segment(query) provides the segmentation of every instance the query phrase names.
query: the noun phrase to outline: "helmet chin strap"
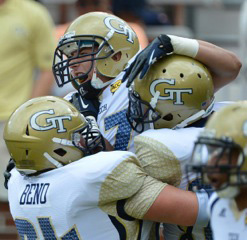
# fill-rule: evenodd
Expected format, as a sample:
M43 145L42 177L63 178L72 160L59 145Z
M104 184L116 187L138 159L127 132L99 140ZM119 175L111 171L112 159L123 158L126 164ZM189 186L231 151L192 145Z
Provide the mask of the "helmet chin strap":
M93 75L91 81L91 85L96 89L101 89L111 84L114 79L110 80L106 82L103 82L98 76L97 78L96 69L94 66Z
M173 129L178 129L183 128L187 126L191 123L202 118L205 118L206 117L212 112L215 101L215 100L214 98L206 110L201 110L188 118L183 121L172 128Z
M63 166L62 164L53 158L46 152L43 154L45 158L57 168L59 168Z
M154 98L151 98L150 102L150 106L154 109L155 109L158 101L159 95L160 97L160 92L158 91L156 91L153 97ZM153 122L149 122L151 123L149 124L151 129L154 129L154 124ZM149 115L149 120L150 120L154 119L152 117L152 113L150 110Z

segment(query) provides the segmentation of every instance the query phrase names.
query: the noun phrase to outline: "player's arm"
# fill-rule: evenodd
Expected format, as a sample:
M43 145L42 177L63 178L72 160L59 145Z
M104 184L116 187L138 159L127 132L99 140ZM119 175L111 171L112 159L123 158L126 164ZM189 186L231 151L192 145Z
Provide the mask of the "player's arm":
M238 57L234 53L207 42L194 39L185 38L172 35L166 35L162 34L154 39L148 46L140 52L132 63L126 68L125 73L123 77L123 81L128 80L126 87L129 87L136 77L139 75L139 78L142 79L153 63L157 61L161 58L168 56L172 54L177 54L186 56L194 58L198 60L207 66L212 72L215 90L216 91L227 84L235 79L238 74L240 70L242 65Z
M199 45L199 49L197 54L195 57L195 59L201 62L206 65L209 69L212 75L214 84L214 88L215 92L221 88L235 79L236 79L237 75L238 75L242 65L238 57L232 52L207 42L198 40Z
M185 226L190 226L195 224L199 226L203 227L207 226L208 222L207 208L208 198L207 193L195 193L177 188L159 181L149 176L147 176L138 192L127 200L125 206L125 210L127 214L135 218L149 220L157 222L163 222L167 223L180 225Z
M195 224L197 218L198 212L198 203L197 199L196 194L192 192L179 189L168 184L160 193L156 199L143 218L147 220L152 220L152 221L169 223L176 224L184 226L190 226Z

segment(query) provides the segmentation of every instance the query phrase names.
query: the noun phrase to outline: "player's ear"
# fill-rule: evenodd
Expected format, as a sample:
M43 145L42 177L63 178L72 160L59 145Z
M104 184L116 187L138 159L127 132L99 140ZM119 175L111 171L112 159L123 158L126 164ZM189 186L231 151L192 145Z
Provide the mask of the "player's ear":
M120 51L118 52L112 56L112 59L117 62L118 61L120 61L122 56L122 52Z

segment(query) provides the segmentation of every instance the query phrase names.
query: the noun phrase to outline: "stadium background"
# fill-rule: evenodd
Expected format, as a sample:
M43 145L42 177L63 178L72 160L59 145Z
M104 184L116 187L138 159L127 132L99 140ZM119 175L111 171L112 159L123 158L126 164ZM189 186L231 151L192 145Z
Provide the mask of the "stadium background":
M161 33L170 34L204 40L211 42L219 46L230 50L236 53L241 59L243 64L241 72L236 80L221 90L216 95L216 101L231 101L247 99L246 93L247 87L247 26L247 0L147 0L147 4L155 10L166 13L172 23L169 25L147 25L144 29L150 42L156 36ZM48 9L52 16L56 25L71 21L76 17L75 0L40 0ZM14 240L18 239L13 221L9 212L8 203L0 203L0 240Z

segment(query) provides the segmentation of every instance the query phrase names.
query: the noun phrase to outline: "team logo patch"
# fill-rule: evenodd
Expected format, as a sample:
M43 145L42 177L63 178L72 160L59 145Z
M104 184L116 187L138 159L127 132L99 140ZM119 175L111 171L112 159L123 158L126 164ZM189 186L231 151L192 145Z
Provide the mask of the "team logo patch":
M47 131L53 129L57 129L57 132L60 133L66 132L67 130L64 126L64 120L68 120L71 121L73 117L69 116L61 116L49 117L45 118L46 124L45 124L42 126L38 124L38 118L42 115L47 114L51 115L55 115L55 113L53 109L49 109L51 110L46 110L38 112L35 113L30 119L30 125L34 130L41 131Z
M111 85L110 89L111 93L113 93L114 94L118 89L121 85L122 84L122 80L118 80L118 81Z
M174 105L182 105L184 104L183 97L184 94L192 94L193 92L192 88L178 88L178 89L166 87L162 87L163 84L168 85L174 86L176 82L176 80L174 79L157 79L153 81L150 86L150 92L152 96L155 96L157 91L161 92L158 98L158 99L163 100L172 100Z
M126 36L126 40L131 43L134 43L134 39L135 33L125 22L119 19L112 16L111 16L104 18L104 22L108 29L114 33L122 34Z

